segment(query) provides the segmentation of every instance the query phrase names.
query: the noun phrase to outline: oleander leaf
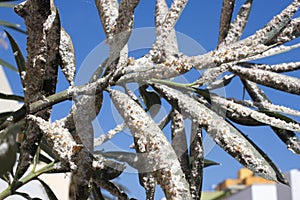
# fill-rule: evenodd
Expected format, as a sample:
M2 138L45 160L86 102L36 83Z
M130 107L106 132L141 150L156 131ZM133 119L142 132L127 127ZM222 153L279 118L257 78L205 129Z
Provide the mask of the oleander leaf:
M0 26L4 26L5 27L10 28L19 32L22 33L26 34L26 31L23 30L19 28L20 26L19 24L15 24L10 22L5 22L7 21L0 20Z
M147 89L148 85L143 85L139 87L139 92L142 98L144 103L145 103L147 110L150 114L153 119L159 111L161 106L161 101L159 96L156 92L152 91L148 91Z
M244 79L246 79L254 82L260 84L279 90L290 93L299 95L300 93L300 79L298 78L272 72L264 70L258 69L245 68L237 66L230 66L230 71Z
M60 59L60 66L63 73L65 77L70 84L71 85L73 85L76 71L76 63L74 51L74 47L70 35L62 28L61 27L59 51Z
M195 120L206 129L207 132L214 140L219 146L239 162L246 167L261 176L267 179L287 184L287 180L281 172L271 161L265 154L238 130L236 128L226 121L216 113L209 109L192 98L185 95L178 91L164 85L154 84L153 87L164 97L185 116Z
M240 9L238 14L235 19L230 25L226 38L224 39L224 43L227 44L229 44L235 42L239 40L241 36L248 21L248 17L249 17L252 6L252 4L253 0L247 0L242 6Z
M17 64L19 73L23 86L24 88L24 76L26 71L25 68L25 59L23 55L21 50L20 50L19 46L15 40L9 33L10 32L5 31L5 32L7 35L11 45L15 59L16 63Z
M6 3L2 3L5 1L0 1L0 7L12 8L17 4Z
M14 70L12 71L18 72L18 69L16 67L9 63L0 58L0 65L8 68L9 69Z
M11 100L20 101L18 102L23 102L24 101L24 97L16 95L1 93L0 91L0 99Z
M49 186L48 184L47 184L42 180L38 178L37 179L41 184L45 190L46 193L48 198L50 199L48 200L58 200L58 199L55 194Z
M218 44L221 44L226 37L228 33L230 26L230 24L234 8L235 4L235 0L223 0L222 8L221 12L220 21L219 35L218 40Z
M136 151L145 157L143 171L139 171L139 173L153 173L154 177L161 186L164 191L166 198L190 199L189 186L182 171L175 152L165 136L155 122L150 118L139 104L138 104L127 95L117 90L110 90L110 96L115 106L129 128L134 138ZM166 176L163 174L169 174Z

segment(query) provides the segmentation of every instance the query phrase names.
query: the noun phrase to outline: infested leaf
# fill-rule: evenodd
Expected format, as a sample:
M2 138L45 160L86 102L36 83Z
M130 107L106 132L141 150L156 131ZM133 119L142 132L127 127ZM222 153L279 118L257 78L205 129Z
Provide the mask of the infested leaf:
M195 100L169 87L163 85L153 84L154 88L163 96L174 106L181 111L184 116L194 119L206 129L208 134L210 135L219 146L239 162L246 167L264 178L280 182L287 184L287 180L285 179L283 175L277 167L272 163L270 163L270 159L256 146L238 130L233 126L217 114L203 105L199 103Z
M248 17L249 17L252 6L252 4L253 0L247 0L242 6L234 21L230 24L230 28L229 29L226 37L224 40L224 44L230 44L235 42L239 40L241 36L248 21Z
M300 79L277 73L258 69L243 68L238 66L231 66L230 69L231 72L243 78L254 82L260 84L276 89L286 92L294 94L300 94Z
M84 147L81 145L77 144L68 129L64 128L63 123L63 121L57 121L53 123L48 122L41 118L29 114L28 119L31 121L35 122L46 139L48 144L52 147L54 154L58 157L60 161L73 170L77 168L77 164L76 166L73 156L73 155L78 153ZM53 148L53 147L58 146L62 148Z
M119 151L115 151L103 152L96 151L95 153L99 153L105 157L108 158L114 159L120 162L125 162L131 166L132 167L136 169L138 169L143 166L143 164L137 153Z
M163 27L161 30L159 35L157 35L155 43L153 45L154 49L158 49L158 50L164 47L166 41L169 36L170 33L173 29L176 23L185 7L188 1L189 0L174 0L172 3L170 8L168 12L165 17L164 21L161 26Z
M299 37L300 33L299 27L300 21L300 17L298 17L293 19L292 19L279 33L268 42L270 44L280 44L288 42L298 37Z
M167 14L169 10L166 0L156 0L156 4L155 11L156 15L155 16L156 34L156 35L160 35L163 29L164 29L163 24ZM178 44L175 29L173 28L170 32L170 33L165 42L165 44L162 48L165 54L168 56L168 55L178 53Z
M226 75L222 78L223 79L217 80L208 85L206 89L211 90L217 89L223 87L227 86L232 80L232 79L236 76L232 74L230 75Z
M249 63L243 62L245 63L238 63L243 66L252 68L257 69L265 70L279 73L284 72L294 71L300 69L300 62L293 62L277 64L272 65L264 64Z
M71 85L73 85L76 69L76 63L75 58L74 49L73 45L72 40L69 34L61 27L60 40L59 48L60 62L60 66L63 73L65 77L70 84Z
M277 136L286 144L288 149L297 154L300 154L300 142L298 138L294 132L292 131L281 129L275 127L271 127ZM266 96L264 92L254 83L250 81L242 79L242 81L250 96L255 102L266 103L271 103L270 99ZM264 112L270 116L271 116L287 121L285 122L298 123L293 120L285 116L278 113L271 112L265 111L264 106L259 110L263 110L262 112Z
M189 157L190 169L190 176L189 180L191 193L193 199L197 199L198 200L201 198L203 181L204 158L204 150L202 138L202 126L195 122L192 122L191 132L190 139L190 153Z
M212 96L211 100L218 105L219 105L225 110L230 110L230 112L236 113L243 117L249 117L261 123L288 130L300 132L300 124L294 121L290 121L289 119L284 116L272 112L264 111L256 111L241 105L234 102L218 96Z
M93 171L93 177L95 177L95 179L106 180L110 180L114 179L118 177L122 174L126 167L125 165L115 161L107 159L104 159L105 156L103 156L102 151L97 151L95 152L94 153L95 161L100 163L100 168L96 167ZM104 164L104 168L103 166Z
M189 186L182 171L175 152L165 136L160 129L155 123L138 104L127 95L117 90L111 90L110 93L111 98L115 106L123 118L130 130L134 138L136 151L144 155L145 159L143 171L138 171L141 173L151 172L156 180L162 187L167 198L190 199Z
M235 0L223 0L222 8L221 13L220 22L219 35L218 40L218 44L221 44L226 37L228 33L229 27L230 29L230 24L235 4Z

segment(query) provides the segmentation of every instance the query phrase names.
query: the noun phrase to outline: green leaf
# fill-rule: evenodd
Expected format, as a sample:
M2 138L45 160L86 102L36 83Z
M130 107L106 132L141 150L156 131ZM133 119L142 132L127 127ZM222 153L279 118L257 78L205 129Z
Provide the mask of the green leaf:
M9 69L14 70L12 71L18 72L18 69L9 63L0 58L0 65L8 68Z
M24 74L25 70L25 60L21 50L20 49L18 45L12 36L6 31L5 32L7 35L11 45L18 68L20 76L20 77L23 83L22 74ZM24 84L23 85L24 87Z
M12 174L13 170L13 167L16 161L16 154L18 149L16 141L16 134L15 130L14 125L10 127L9 127L2 132L0 132L0 161L1 165L0 170L0 178L6 177L9 172Z
M204 159L204 168L216 165L220 165L220 163L210 160L206 159Z
M26 34L26 32L18 27L20 27L20 25L18 24L16 24L8 22L1 20L0 21L0 26L4 26L5 27L10 28L19 32Z
M216 165L220 165L220 163L207 159L204 159L204 168ZM193 156L192 158L191 156L189 159L191 166L193 164L194 160Z
M94 199L95 200L105 200L101 192L100 186L99 188L97 185L98 184L92 183L92 191Z
M58 199L50 187L42 180L38 178L36 179L41 183L44 188L49 199L50 200L58 200Z
M15 4L7 3L2 3L2 1L0 1L0 7L12 8L16 5Z
M139 91L142 98L146 106L147 110L150 114L152 118L156 116L156 115L159 111L161 106L161 101L159 96L156 92L150 91L147 90L148 85L143 85L139 87Z
M24 97L16 95L5 94L0 92L0 99L11 100L15 100L20 102L24 102Z
M178 91L166 86L162 85L155 84L154 87L158 92L168 100L170 104L181 111L183 115L197 121L201 125L205 128L207 132L221 148L243 165L247 168L251 170L261 176L267 179L277 181L282 183L287 184L287 180L277 167L273 163L269 157L264 153L254 144L249 139L245 137L243 133L226 121L216 113L209 109L192 98L185 95Z

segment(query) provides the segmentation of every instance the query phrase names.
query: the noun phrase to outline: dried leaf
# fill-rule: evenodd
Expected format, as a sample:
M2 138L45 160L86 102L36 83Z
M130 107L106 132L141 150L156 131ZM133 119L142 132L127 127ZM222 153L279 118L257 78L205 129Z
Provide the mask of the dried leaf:
M15 4L7 3L1 3L6 1L0 1L0 7L12 8L16 5Z

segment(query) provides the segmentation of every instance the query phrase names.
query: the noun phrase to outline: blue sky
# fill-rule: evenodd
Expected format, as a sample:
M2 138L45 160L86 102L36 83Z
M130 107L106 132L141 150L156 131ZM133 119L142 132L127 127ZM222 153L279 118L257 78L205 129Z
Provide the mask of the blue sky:
M72 37L75 49L77 66L81 66L85 59L98 44L104 41L105 37L104 33L102 29L97 10L92 0L86 0L68 1L55 1L60 12L61 22L64 27ZM214 49L217 43L219 23L219 18L222 2L221 0L202 1L194 0L190 0L176 26L176 31L184 34L193 39L208 51ZM300 158L287 150L285 146L268 127L248 127L238 126L262 148L273 160L282 171L286 171L296 168L300 168ZM214 184L216 184L227 178L235 178L238 170L241 166L233 159L216 146L208 153L207 158L220 162L222 165L209 168L204 170L204 181L203 190L210 190ZM253 9L243 37L251 35L259 28L263 27L274 15L278 13L292 1L272 0L265 0L263 1L254 1ZM135 28L154 27L154 11L155 1L147 0L142 0L136 9ZM299 97L281 92L276 92L272 89L263 87L273 102L299 109ZM258 61L258 62L277 63L295 61L299 61L300 50L296 50L282 55L269 58ZM23 20L7 8L0 8L0 19L21 24L24 30ZM111 106L105 106L101 112L98 120L101 124L102 131L106 132L115 125L101 122L110 118ZM226 91L226 96L242 98L242 87L237 79L230 85ZM18 76L13 72L6 70L6 73L9 79L14 92L19 95L23 93ZM70 106L70 101L56 106L53 115L53 119L65 116ZM26 43L25 36L12 30L9 30L23 49L23 53L25 54ZM13 56L10 50L6 50L0 48L0 57L14 64ZM132 191L133 196L142 199L143 193L140 186L134 181L130 181L140 189ZM58 91L66 89L68 85L61 75L58 81ZM234 14L238 13L238 8L245 1L236 1L236 9ZM135 175L127 175L124 183L130 179L138 180ZM119 135L114 141L119 142L124 140ZM296 72L290 75L300 77L300 73ZM110 105L107 95L104 103ZM126 145L130 144L130 139L127 140ZM295 16L300 16L298 12ZM296 42L291 42L288 44L293 44Z

